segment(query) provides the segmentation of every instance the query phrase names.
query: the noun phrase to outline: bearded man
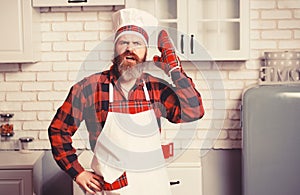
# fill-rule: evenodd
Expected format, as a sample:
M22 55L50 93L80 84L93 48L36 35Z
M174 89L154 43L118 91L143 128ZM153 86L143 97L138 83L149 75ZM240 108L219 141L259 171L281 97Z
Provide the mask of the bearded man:
M162 55L153 57L154 64L163 70L173 80L173 85L159 78L143 72L146 60L149 35L143 27L148 22L157 23L156 19L148 13L135 9L123 9L113 14L113 23L116 27L113 64L110 69L87 77L73 85L64 103L58 110L50 125L48 130L54 158L60 167L76 181L87 193L94 194L148 195L159 194L167 195L171 193L160 141L160 133L161 127L160 118L163 117L173 123L180 123L198 120L203 116L204 111L200 94L192 81L183 70L172 43L166 31L162 30L158 36L157 46ZM91 167L93 172L84 169L77 160L76 150L72 146L72 136L76 131L83 120L85 122L89 135L90 146L94 153Z

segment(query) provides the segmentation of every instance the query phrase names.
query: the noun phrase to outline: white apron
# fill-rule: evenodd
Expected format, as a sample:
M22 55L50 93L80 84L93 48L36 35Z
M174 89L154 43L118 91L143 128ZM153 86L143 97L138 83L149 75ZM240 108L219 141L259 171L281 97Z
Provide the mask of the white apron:
M102 131L97 140L94 151L94 156L91 167L98 175L102 175L107 183L114 183L126 170L126 174L128 185L118 190L97 192L97 195L171 195L169 180L166 169L160 139L160 133L155 114L153 109L148 109L135 113L130 112L126 113L114 112L112 107L113 103L113 86L110 82L109 93L109 100L112 111L108 112L106 121ZM151 107L150 98L145 83L144 84L144 91L146 98L146 102L130 104L132 106Z

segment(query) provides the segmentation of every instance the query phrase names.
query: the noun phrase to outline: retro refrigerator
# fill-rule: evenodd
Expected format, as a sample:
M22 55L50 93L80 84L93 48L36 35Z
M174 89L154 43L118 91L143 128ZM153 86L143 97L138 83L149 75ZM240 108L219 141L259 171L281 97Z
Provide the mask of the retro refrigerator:
M300 195L300 84L287 85L264 85L252 87L244 91L242 101L242 117L241 117L243 137L243 195Z

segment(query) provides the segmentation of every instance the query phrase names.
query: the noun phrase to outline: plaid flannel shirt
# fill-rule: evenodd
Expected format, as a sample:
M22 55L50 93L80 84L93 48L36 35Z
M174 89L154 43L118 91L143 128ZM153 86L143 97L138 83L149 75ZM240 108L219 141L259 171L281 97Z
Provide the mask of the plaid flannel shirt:
M114 101L126 101L119 84L117 77L112 69L89 76L72 86L66 99L61 107L59 108L50 125L48 131L54 158L60 167L65 171L73 178L83 171L84 169L77 160L76 150L72 146L72 136L76 131L83 120L85 120L86 126L88 131L91 148L94 149L98 137L105 123L109 106L109 84L111 81L114 86ZM145 81L149 94L151 102L153 105L158 121L160 128L160 117L165 117L171 122L175 123L188 122L196 120L200 118L204 115L204 111L200 94L195 88L194 84L190 78L186 75L182 69L175 69L171 75L175 88L165 81L145 73L137 81L132 92L129 93L129 100L145 100L143 88L143 81ZM117 189L127 185L126 172L117 181L110 185L103 180L103 188L109 190Z

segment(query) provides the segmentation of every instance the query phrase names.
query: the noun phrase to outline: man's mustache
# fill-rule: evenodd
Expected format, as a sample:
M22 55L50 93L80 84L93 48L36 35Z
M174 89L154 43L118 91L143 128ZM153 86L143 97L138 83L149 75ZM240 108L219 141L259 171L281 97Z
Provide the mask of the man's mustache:
M138 62L142 61L141 60L136 54L130 51L126 51L124 52L120 55L118 57L123 60L123 59L127 57L134 60Z
M134 65L142 65L146 58L146 53L143 58L139 58L134 52L130 51L126 51L121 54L118 55L115 50L115 56L112 61L113 63L113 68L118 74L122 71L120 70L126 70ZM135 59L135 63L127 62L124 60L126 56L129 56L133 58L131 59Z

